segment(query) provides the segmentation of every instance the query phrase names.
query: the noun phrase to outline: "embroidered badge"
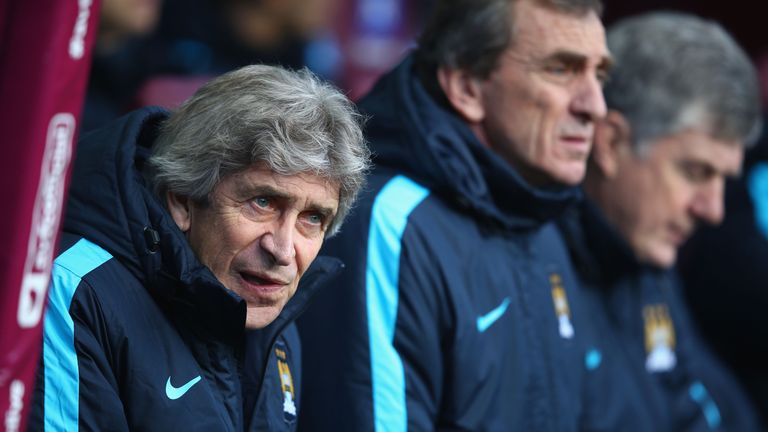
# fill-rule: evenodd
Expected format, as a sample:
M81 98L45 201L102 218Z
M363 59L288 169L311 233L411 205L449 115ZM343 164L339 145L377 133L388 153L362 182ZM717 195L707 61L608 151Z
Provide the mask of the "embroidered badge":
M676 364L675 345L675 335L674 330L667 306L664 304L657 304L653 305L648 305L643 308L643 315L645 331L645 344L647 356L645 365L648 372L663 372L668 371L674 368Z
M285 350L280 347L276 347L275 351L283 398L283 409L284 417L287 422L292 422L296 419L297 413L295 402L295 395L292 375L289 367Z
M571 314L565 290L563 286L561 276L557 273L552 273L549 278L555 311L558 321L559 334L562 338L569 339L573 337L574 333L574 329L571 322Z

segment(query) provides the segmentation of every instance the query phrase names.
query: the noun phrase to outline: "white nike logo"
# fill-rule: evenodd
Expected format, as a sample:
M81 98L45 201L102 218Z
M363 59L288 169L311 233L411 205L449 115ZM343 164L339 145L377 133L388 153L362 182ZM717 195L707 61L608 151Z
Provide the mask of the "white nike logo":
M181 397L193 386L201 380L200 375L194 378L185 384L180 387L175 387L171 384L171 380L170 375L167 381L165 390L167 397L172 400L175 400Z

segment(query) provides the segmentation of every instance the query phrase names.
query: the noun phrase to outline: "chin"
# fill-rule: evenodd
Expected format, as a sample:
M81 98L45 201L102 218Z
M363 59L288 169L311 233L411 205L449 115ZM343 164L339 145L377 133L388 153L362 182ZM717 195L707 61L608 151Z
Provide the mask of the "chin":
M586 174L586 157L574 157L568 157L552 158L550 165L544 169L555 182L565 185L572 186L576 186L582 182Z
M647 255L647 259L641 260L660 269L670 269L675 265L677 257L677 249L672 247L661 247L654 251L650 251Z
M564 170L560 170L552 176L554 181L563 185L570 186L577 186L584 180L586 170L583 166L575 169Z
M248 307L245 325L246 329L260 329L269 325L279 316L280 310L274 310L276 307Z

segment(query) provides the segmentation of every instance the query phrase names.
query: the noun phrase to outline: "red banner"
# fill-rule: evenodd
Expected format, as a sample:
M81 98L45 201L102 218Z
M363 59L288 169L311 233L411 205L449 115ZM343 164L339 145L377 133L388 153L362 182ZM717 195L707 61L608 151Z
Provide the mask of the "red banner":
M52 260L56 251L61 217L66 196L66 188L86 86L98 17L98 0L0 1L0 137L0 182L3 194L3 210L0 214L0 371L0 429L7 432L25 430L26 419L40 353L43 318Z

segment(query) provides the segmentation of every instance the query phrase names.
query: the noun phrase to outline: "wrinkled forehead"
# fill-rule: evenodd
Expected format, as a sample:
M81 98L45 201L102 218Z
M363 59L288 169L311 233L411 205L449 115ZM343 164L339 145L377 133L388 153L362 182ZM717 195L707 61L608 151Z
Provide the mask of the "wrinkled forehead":
M582 13L573 13L561 11L530 1L524 0L513 3L513 13L514 21L510 49L522 55L529 55L533 59L546 57L558 52L568 52L583 56L595 64L599 64L609 60L610 56L606 42L605 29L598 15L593 11Z

